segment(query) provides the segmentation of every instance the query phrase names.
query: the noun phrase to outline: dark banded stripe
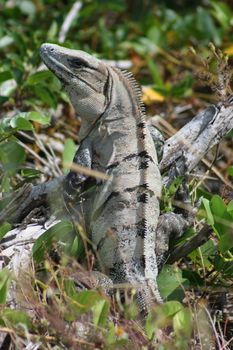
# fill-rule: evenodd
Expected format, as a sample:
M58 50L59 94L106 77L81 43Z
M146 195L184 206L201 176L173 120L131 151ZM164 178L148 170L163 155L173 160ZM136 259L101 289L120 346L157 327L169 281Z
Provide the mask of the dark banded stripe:
M137 237L141 237L143 239L145 238L146 232L147 222L145 218L140 221L136 223L136 231Z
M124 189L124 192L133 192L138 189L142 188L143 189L149 189L149 186L146 182L145 184L137 185L138 186L129 187Z
M139 157L143 157L151 161L152 163L153 161L153 159L152 158L146 150L143 151L138 154Z
M147 169L149 166L149 164L147 160L145 161L141 161L140 165L139 166L139 170L143 169Z
M141 194L137 197L137 201L141 203L147 203L148 201L148 194L147 193L143 193Z
M116 167L121 163L118 162L116 162L111 164L105 169L108 170L112 169Z
M134 153L127 156L122 159L122 161L126 161L131 160L134 158L139 157L143 157L151 161L152 163L153 161L153 159L146 150L143 151L137 154Z
M137 124L137 128L138 126L140 129L144 129L146 127L146 123L145 122L141 122Z

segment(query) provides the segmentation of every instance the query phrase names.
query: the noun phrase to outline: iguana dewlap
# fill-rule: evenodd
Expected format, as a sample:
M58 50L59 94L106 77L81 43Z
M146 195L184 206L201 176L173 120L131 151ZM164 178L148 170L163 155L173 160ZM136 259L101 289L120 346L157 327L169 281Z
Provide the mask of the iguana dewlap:
M161 193L161 178L158 166L156 150L151 136L145 121L140 90L131 74L127 72L123 72L104 63L83 51L73 50L51 44L43 44L40 50L41 56L45 64L61 81L77 113L81 119L80 140L80 146L74 158L74 162L83 166L103 172L109 176L108 180L97 180L96 188L91 195L91 209L86 215L87 230L97 250L101 270L109 276L114 283L127 283L136 288L138 301L142 310L148 310L155 302L161 302L156 280L158 269L155 252L156 236L156 230L159 214L159 200ZM71 193L86 181L88 177L71 171L66 178L65 189Z

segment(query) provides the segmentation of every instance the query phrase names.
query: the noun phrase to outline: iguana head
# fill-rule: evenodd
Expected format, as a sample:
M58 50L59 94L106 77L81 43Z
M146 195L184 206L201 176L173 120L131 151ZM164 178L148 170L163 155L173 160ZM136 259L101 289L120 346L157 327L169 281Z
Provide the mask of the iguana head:
M106 65L94 57L80 50L72 50L58 45L45 43L41 45L40 52L41 58L48 68L59 78L68 94L75 109L82 120L82 127L80 132L85 136L95 122L104 112L108 104L109 78L108 69Z

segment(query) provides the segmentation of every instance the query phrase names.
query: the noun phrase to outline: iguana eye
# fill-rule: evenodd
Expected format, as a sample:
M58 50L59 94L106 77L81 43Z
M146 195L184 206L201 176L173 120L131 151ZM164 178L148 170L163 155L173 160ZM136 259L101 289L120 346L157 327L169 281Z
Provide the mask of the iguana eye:
M81 60L83 59L77 58L71 58L73 59L68 59L68 61L71 67L74 68L81 68L87 66L85 62L86 61Z

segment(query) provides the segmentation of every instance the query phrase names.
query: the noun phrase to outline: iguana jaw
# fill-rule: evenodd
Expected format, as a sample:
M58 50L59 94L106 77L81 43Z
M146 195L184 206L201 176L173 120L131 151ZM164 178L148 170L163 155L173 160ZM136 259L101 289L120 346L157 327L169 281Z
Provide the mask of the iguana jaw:
M61 81L65 83L69 81L72 78L73 74L71 70L69 69L67 65L63 64L63 63L60 58L58 47L57 45L49 44L46 43L41 45L40 51L40 55L42 59L45 64Z
M43 59L43 61L48 68L64 83L66 83L67 79L70 75L71 78L72 74L62 63L61 63L52 57L47 56L43 56L41 51L41 56ZM62 74L65 72L67 74ZM56 66L56 70L55 68Z

